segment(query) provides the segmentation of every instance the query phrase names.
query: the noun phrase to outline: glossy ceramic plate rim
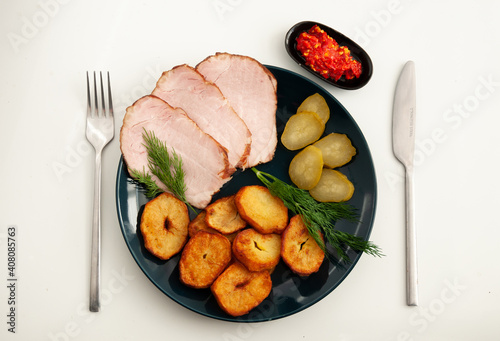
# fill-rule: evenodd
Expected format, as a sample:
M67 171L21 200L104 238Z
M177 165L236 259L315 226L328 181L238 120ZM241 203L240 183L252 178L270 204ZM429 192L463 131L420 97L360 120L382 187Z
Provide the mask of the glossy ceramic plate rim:
M321 23L312 21L303 21L296 24L290 28L285 37L285 47L287 52L294 61L310 73L327 83L336 87L348 90L355 90L365 86L371 78L373 71L373 64L367 52L358 44L348 37L334 29ZM362 64L362 73L359 78L348 80L343 77L336 81L329 78L325 78L305 64L305 59L296 48L296 39L300 33L307 31L316 24L322 29L331 37L336 40L339 45L349 47L352 56Z
M214 314L190 304L188 298L184 299L176 297L179 293L173 291L171 285L165 286L156 278L154 270L147 270L143 263L149 261L156 263L162 263L140 250L136 251L133 246L134 240L129 238L128 225L135 228L130 232L139 239L137 232L137 219L125 221L123 211L132 208L132 212L140 212L139 189L131 182L121 157L118 167L116 185L116 201L118 218L124 239L134 259L144 273L154 285L170 298L179 304L197 313L216 319L234 322L260 322L278 319L297 313L313 305L318 302L334 290L347 276L354 267L362 254L349 250L352 262L343 268L340 263L335 265L325 260L322 266L328 266L325 282L326 284L334 272L338 279L328 287L313 291L315 297L307 303L290 310L275 312L282 305L272 300L280 299L280 295L273 294L274 286L271 295L258 307L248 314L241 317L235 317L225 314ZM367 155L362 156L370 163L369 172L373 178L372 199L372 209L367 214L369 220L359 224L366 224L364 238L368 239L371 233L376 209L376 194L377 190L375 173L371 156L368 146L361 131L352 117L347 111L332 95L312 81L291 71L277 67L265 65L274 74L281 73L285 76L293 77L296 81L306 82L312 87L321 92L327 101L333 101L342 109L347 121L362 139ZM282 283L284 288L297 283L298 289L302 283L311 283L291 274L292 282L287 284L288 279ZM169 263L177 260L171 259L161 266L176 267L176 263ZM256 168L266 171L266 164ZM278 97L280 95L278 78ZM270 304L269 311L264 310ZM127 197L122 204L123 196ZM131 195L128 191L135 192ZM185 291L192 290L188 287ZM123 189L122 183L126 183ZM307 289L307 285L301 287ZM309 277L313 279L314 274ZM148 269L152 267L148 264Z

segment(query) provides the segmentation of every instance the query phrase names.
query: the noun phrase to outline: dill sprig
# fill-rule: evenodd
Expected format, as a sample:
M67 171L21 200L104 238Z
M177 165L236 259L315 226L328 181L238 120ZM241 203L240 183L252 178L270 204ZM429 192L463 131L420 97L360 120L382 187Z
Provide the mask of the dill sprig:
M327 241L334 249L342 260L350 263L350 259L345 250L349 247L356 251L364 252L374 256L382 256L380 248L372 243L361 238L348 233L336 230L334 225L336 220L345 219L349 221L357 221L357 214L352 206L344 202L337 203L331 202L328 203L315 201L307 191L288 184L270 174L252 168L258 178L270 191L274 195L282 199L286 207L296 214L301 216L310 234L326 254L326 246L321 236L322 230Z
M143 135L142 135L147 152L149 173L144 168L142 171L132 170L131 174L137 182L141 183L146 188L146 196L150 197L154 197L163 191L152 178L151 174L155 175L167 188L171 193L186 204L191 209L195 212L197 211L188 203L185 194L187 188L184 179L185 174L182 167L182 158L172 149L171 156L165 143L156 137L153 131L148 132L144 129Z
M152 178L151 174L147 173L144 167L142 172L134 169L130 171L130 174L133 178L136 183L142 184L145 190L146 190L145 195L150 198L153 198L159 194L163 192L163 191Z

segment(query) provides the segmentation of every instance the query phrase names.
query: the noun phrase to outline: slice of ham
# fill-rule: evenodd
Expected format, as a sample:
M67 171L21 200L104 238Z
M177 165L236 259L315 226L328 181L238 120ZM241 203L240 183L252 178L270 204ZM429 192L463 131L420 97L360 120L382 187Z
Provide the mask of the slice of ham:
M185 195L187 200L192 206L202 209L206 207L211 200L213 194L217 192L231 177L235 170L229 163L226 150L210 136L201 130L186 114L182 109L172 107L167 103L156 96L148 95L139 99L131 106L127 108L120 134L120 147L126 164L129 170L148 171L148 164L147 153L142 135L145 130L154 132L157 138L166 144L170 153L173 149L182 159L185 176L184 180L187 188ZM153 176L154 179L161 188L166 190L166 186Z
M277 144L276 117L277 101L277 82L272 73L256 60L250 57L224 53L218 53L207 58L197 65L196 69L204 76L207 81L215 83L229 102L231 106L246 124L252 135L251 151L245 167L250 167L270 161L274 155Z
M227 150L230 164L234 167L240 167L244 165L250 152L251 134L245 123L235 112L217 86L212 83L206 81L204 77L192 67L183 64L163 73L158 81L152 94L162 99L173 107L182 108L186 113L203 131L211 136Z

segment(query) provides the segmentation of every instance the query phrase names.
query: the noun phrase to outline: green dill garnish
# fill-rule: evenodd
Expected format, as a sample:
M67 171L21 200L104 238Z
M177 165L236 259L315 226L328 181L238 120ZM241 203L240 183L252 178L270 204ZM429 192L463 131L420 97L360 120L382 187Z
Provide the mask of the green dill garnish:
M152 178L150 174L146 172L145 167L142 172L139 171L134 169L130 171L130 175L133 177L134 181L138 183L143 185L146 191L145 194L147 197L152 198L163 192L163 191Z
M156 137L154 133L144 130L142 137L145 143L143 144L146 148L148 157L148 163L149 173L144 169L141 171L135 170L131 170L131 175L136 181L144 186L146 190L146 196L150 197L154 197L158 194L165 191L152 179L151 174L155 175L167 188L172 194L182 201L195 212L197 211L188 203L185 195L186 189L184 178L184 172L182 166L182 158L177 154L173 148L170 156L167 145Z
M312 198L308 192L286 183L270 174L252 168L258 178L270 191L274 195L280 198L288 209L301 216L310 234L326 254L326 246L321 237L322 230L327 241L335 250L341 259L347 262L351 262L345 250L349 247L356 251L364 252L371 255L379 257L383 255L379 247L368 241L348 233L336 230L334 224L338 219L345 219L349 221L357 221L357 214L352 206L344 202L337 203L331 202L319 202Z

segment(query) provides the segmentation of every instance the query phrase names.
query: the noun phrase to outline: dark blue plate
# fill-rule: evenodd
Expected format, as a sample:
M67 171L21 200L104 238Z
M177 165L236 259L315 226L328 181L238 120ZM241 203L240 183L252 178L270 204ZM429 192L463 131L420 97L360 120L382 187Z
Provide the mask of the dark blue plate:
M272 274L273 288L269 297L247 315L235 318L228 315L220 309L209 289L196 289L188 288L180 282L178 266L179 255L167 261L161 261L152 256L143 246L143 241L138 225L143 208L148 200L141 188L132 182L122 159L118 166L116 189L117 212L124 239L133 257L146 276L163 292L177 303L200 314L222 320L238 322L256 322L273 320L291 315L307 308L319 301L335 289L355 266L361 254L352 250L347 250L352 263L335 263L325 260L318 272L306 278L295 275L281 261ZM324 133L339 132L347 134L357 150L357 154L350 163L340 169L354 184L355 191L350 203L358 210L361 220L357 223L339 221L336 225L338 229L354 234L368 240L374 220L376 203L376 179L370 151L362 133L352 117L342 105L325 90L309 80L291 71L271 66L266 66L274 75L278 82L278 106L276 115L278 134L282 132L286 122L305 98L317 92L325 98L331 110L331 116ZM258 169L272 174L289 183L288 166L295 153L286 150L279 142L275 156L271 162L258 166ZM235 174L233 179L224 186L214 199L233 194L244 185L261 184L250 169ZM353 305L357 298L352 296Z

